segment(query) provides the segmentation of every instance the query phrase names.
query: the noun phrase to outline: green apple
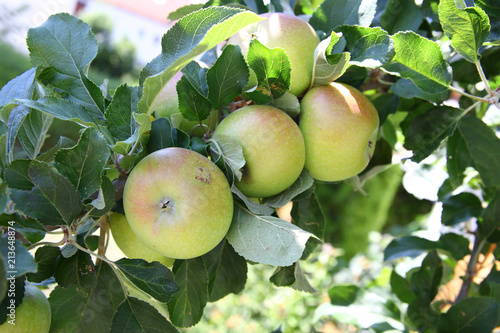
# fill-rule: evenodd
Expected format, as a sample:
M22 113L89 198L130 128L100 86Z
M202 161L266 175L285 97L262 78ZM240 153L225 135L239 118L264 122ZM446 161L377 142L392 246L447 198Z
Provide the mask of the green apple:
M374 152L379 123L378 113L374 106L364 94L355 88L348 85L335 82L329 85L313 87L306 93L301 101L301 111L299 125L304 138L306 149L306 158L305 167L315 179L322 181L341 181L356 175L365 169Z
M110 214L110 229L114 240L118 247L127 258L138 258L143 259L149 262L157 261L168 267L172 266L174 259L163 256L149 248L148 246L137 237L130 227L125 215L114 212Z
M274 48L279 47L284 49L288 56L291 64L291 74L290 93L300 97L311 84L314 61L314 52L319 43L319 38L314 29L305 21L293 15L281 13L268 13L260 15L266 19L249 25L230 38L228 43L240 46L244 56L248 52L250 41L253 37L257 39L268 48ZM256 80L255 73L251 72L250 85L256 85Z
M176 88L177 82L182 78L182 73L178 72L174 76L164 87L160 92L151 105L151 110L156 112L156 117L164 117L169 119L175 127L194 136L201 136L206 132L206 125L213 129L217 120L216 117L216 110L211 112L210 116L201 122L204 126L200 126L199 121L192 121L184 118L179 108L179 104Z
M223 239L229 228L233 214L233 199L229 184L223 172L212 162L204 156L191 150L175 147L158 150L148 155L139 162L132 170L125 184L123 199L125 215L134 234L142 241L155 251L164 256L176 259L186 259L200 256L210 251Z
M235 111L223 119L215 131L215 135L226 135L241 145L246 163L242 170L243 175L241 181L235 181L236 185L246 196L260 198L268 197L282 192L295 182L303 170L305 158L305 149L303 137L297 124L284 112L271 106L257 105L250 105Z
M7 304L7 320L4 324L0 325L0 333L26 333L30 332L47 333L50 331L51 321L51 310L50 305L44 293L34 285L26 283L24 295L22 302L17 308L10 310Z

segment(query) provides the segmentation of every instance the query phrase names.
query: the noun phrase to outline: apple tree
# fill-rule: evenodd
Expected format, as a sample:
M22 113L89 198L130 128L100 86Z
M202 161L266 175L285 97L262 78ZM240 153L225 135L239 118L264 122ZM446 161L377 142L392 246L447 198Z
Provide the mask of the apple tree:
M66 13L53 14L45 23L28 31L27 40L32 68L7 83L0 91L0 222L2 229L0 265L1 283L0 330L9 326L10 304L19 314L32 285L50 286L50 332L173 332L199 324L206 306L230 294L246 293L247 265L269 265L276 268L268 283L307 292L315 291L302 267L325 240L325 216L316 192L317 184L334 181L350 183L352 191L371 192L363 187L369 179L394 164L415 163L425 168L438 161L447 179L439 186L438 201L442 207L440 236L433 240L409 233L393 238L383 251L385 262L393 268L389 284L394 306L387 309L392 320L361 328L378 333L394 329L391 323L397 320L408 331L435 332L491 332L500 322L500 276L495 264L484 273L486 262L497 262L500 220L500 172L498 35L500 31L500 7L494 0L368 0L209 1L204 5L183 7L169 16L176 22L161 39L162 52L142 69L136 85L122 84L114 90L92 81L87 74L98 51L96 38L86 23ZM195 152L222 171L233 203L230 227L219 243L195 257L183 258L141 254L140 248L162 243L136 231L112 230L126 223L126 198L148 196L157 182L146 180L127 192L127 179L150 154L174 148ZM297 134L306 141L286 146L285 134L266 141L285 121L262 133L257 132L273 122L270 118L230 122L242 109L278 110ZM337 179L315 179L307 168L332 168L338 157L327 161L337 135L345 144L337 148L344 164L357 164L354 174ZM267 168L276 157L289 161L272 173L263 175L265 192L251 191L238 184ZM319 121L301 123L302 115L338 109L341 103L351 115L336 118L343 126L323 128L333 121L319 115ZM113 261L106 256L110 233L130 241L127 257ZM308 24L313 34L305 37L292 25L271 32L281 14ZM460 262L467 266L458 277L459 291L446 301L435 296L451 281ZM354 285L330 289L331 302L349 308ZM71 135L49 139L53 122L76 129ZM229 212L215 212L215 206L192 204L200 219ZM351 125L348 118L365 113L367 108L375 109L367 125ZM417 267L401 273L396 263L415 256L422 259ZM332 99L310 94L324 88L341 92ZM196 248L188 229L175 240ZM277 211L292 201L291 223ZM244 31L268 21L269 37L262 28L249 32L244 43ZM210 184L212 179L201 166L198 180ZM280 35L290 30L295 34L280 44ZM139 177L148 180L148 167L141 168ZM166 102L178 109L173 112L161 109ZM309 151L318 148L312 161L307 162ZM282 183L277 179L292 175L293 180ZM276 191L275 181L285 186ZM245 131L247 126L255 126L255 131Z

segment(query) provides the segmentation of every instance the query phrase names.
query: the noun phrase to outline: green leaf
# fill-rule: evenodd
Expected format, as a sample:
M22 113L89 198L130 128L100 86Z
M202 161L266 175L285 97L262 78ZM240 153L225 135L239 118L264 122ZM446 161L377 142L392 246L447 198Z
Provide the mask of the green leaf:
M159 301L165 303L169 302L173 294L175 294L180 288L174 280L174 276L170 270L158 262L149 263L142 259L133 259L123 258L115 262L115 263L125 276L137 287Z
M24 189L13 188L10 184L10 195L18 209L29 216L38 219L42 224L53 225L70 224L73 220L81 211L82 207L79 194L71 182L65 177L57 172L55 168L43 162L32 160L27 169L19 169L19 164L12 164L7 168L16 169L12 172L20 172L25 174L26 186L28 181L32 183L32 188L25 187Z
M233 184L231 187L231 191L238 197L242 200L245 205L253 214L260 215L272 215L275 211L274 209L269 206L258 203L252 200L246 196Z
M452 46L468 61L474 63L480 58L479 51L483 44L487 41L490 34L490 24L489 19L485 12L479 7L475 6L473 7L459 8L454 0L441 0L438 7L438 11L440 22L444 31L448 37L450 37Z
M464 116L458 124L457 130L461 135L466 145L466 149L471 157L474 168L478 171L482 181L486 187L500 187L500 177L498 177L498 170L500 170L500 140L495 134L493 130L487 126L484 122L477 118L472 116Z
M483 219L479 222L478 227L479 234L484 238L488 238L496 232L498 232L498 228L500 227L500 190L497 189L494 196L492 200L485 209Z
M85 76L84 72L91 62L97 55L98 44L89 26L78 18L66 13L61 13L50 16L40 27L28 29L27 45L30 52L30 59L33 64L53 68L43 76L54 86L68 92L72 99L87 107L97 116L102 115L104 111L104 98L99 88Z
M140 82L142 90L142 96L138 106L141 113L151 113L150 107L156 97L170 79L195 57L207 51L228 38L249 24L256 22L263 19L254 13L235 8L223 7L209 7L186 15L172 26L162 38L162 53L146 66L141 73Z
M310 195L304 196L300 196L294 199L291 214L293 224L304 230L312 233L320 239L324 239L325 227L325 218L323 212L321 203L317 195L313 191ZM317 244L316 242L311 242L311 241L306 244L306 249L303 256L310 254Z
M170 319L175 326L180 327L189 327L195 325L201 320L205 306L208 300L208 289L209 279L206 267L202 257L185 260L175 260L173 268L173 272L175 276L175 280L178 284L180 288L178 292L174 294L171 300L168 304L168 310L170 315Z
M53 117L47 115L36 110L31 110L29 114L24 119L18 134L18 138L24 150L29 158L33 159L38 156L45 141L46 134L49 128L52 123Z
M147 145L147 149L149 153L165 148L172 147L179 147L186 148L190 145L190 140L189 135L185 140L182 135L183 132L173 127L172 126L168 118L156 118L151 124L151 129Z
M229 231L227 235L228 240L235 250L235 251L248 260L264 264L268 264L276 266L289 266L299 260L305 248L307 240L311 237L316 238L313 234L303 230L293 224L275 217L269 216L258 216L241 207L236 204L232 223Z
M302 270L300 265L300 261L294 264L295 268L294 274L295 278L295 283L291 285L292 288L296 290L311 293L315 293L319 291L313 287L308 280L306 276Z
M454 232L450 232L441 235L437 243L437 248L442 250L448 253L453 259L457 261L462 259L471 253L469 246L470 244L470 240L458 234L452 233Z
M295 274L295 267L296 263L294 264L289 266L283 267L277 267L270 277L269 280L276 286L280 287L284 287L293 285L296 281Z
M69 100L60 99L55 97L45 97L35 101L33 100L21 99L17 101L27 107L35 109L59 119L72 121L85 127L90 126L97 127L97 121L90 111L82 105L72 102Z
M419 163L435 151L447 137L452 134L462 116L462 110L446 106L437 106L427 110L413 119L406 133L404 147L409 150L413 150L413 155L411 159L415 162Z
M176 88L177 93L179 102L179 109L183 116L188 120L201 122L209 116L212 109L210 101L207 97L201 94L191 83L187 77L183 75L177 83Z
M375 15L377 2L376 0L332 0L330 1L324 1L321 5L317 7L309 22L316 30L320 30L327 34L328 34L336 27L342 25L357 25L365 27L370 26Z
M214 302L231 293L238 294L244 289L247 279L247 263L245 259L236 253L230 244L229 244L225 238L221 243L212 250L203 256L208 271L209 281L208 287L209 293L209 301Z
M433 94L437 94L446 90L451 81L451 70L449 65L444 59L438 44L411 31L399 32L392 36L394 45L395 55L391 63L384 65L384 69L393 74L406 78L411 79L415 85L426 93Z
M447 140L446 152L447 156L446 168L449 175L449 178L448 178L454 190L462 184L465 177L464 173L467 167L471 166L471 156L469 151L467 148L467 144L459 131L455 131Z
M18 99L29 99L33 97L36 81L39 74L39 67L33 67L8 82L1 88L0 93L0 120L7 124L9 115L11 108L5 108L8 104L13 102Z
M216 134L210 140L211 155L215 164L221 157L223 159L225 164L227 164L232 171L237 180L241 180L242 176L241 168L246 164L241 145L234 140L230 137L226 135Z
M6 227L8 229L9 226L14 229L18 232L22 234L31 244L38 242L45 237L46 231L44 227L36 220L25 216L21 216L17 213L8 214L0 214L0 226Z
M55 280L59 286L67 289L74 286L79 293L86 297L96 286L97 280L97 273L90 255L91 254L78 250L75 254L68 258L61 256L57 262L56 270L54 276Z
M4 232L5 237L0 237L0 251L6 263L7 274L10 276L20 277L27 273L33 273L37 271L37 266L32 256L22 244L20 241L15 238L16 234L15 229L9 228Z
M446 332L475 333L487 333L492 332L498 323L499 317L499 304L496 300L486 297L468 297L453 304L449 310L440 316L438 328L439 332L448 333Z
M213 66L209 69L206 74L208 86L208 97L211 103L213 109L218 110L225 106L230 105L239 94L241 94L249 79L249 69L238 45L237 46L228 44L224 48L221 54L217 59Z
M331 54L333 47L338 43L340 38L342 35L339 33L332 32L330 36L319 43L315 50L314 57L315 60L313 68L312 85L317 86L326 85L334 81L344 74L349 65L350 56L350 52L346 52Z
M36 157L36 159L42 162L50 163L53 162L55 156L58 151L63 148L68 148L72 147L77 143L73 141L73 140L63 136L61 136L55 145L41 154Z
M200 3L201 4L191 4L185 5L168 14L167 19L173 21L180 19L186 15L187 15L204 7L204 4Z
M109 333L147 332L150 333L178 333L178 331L158 310L148 303L133 297L127 297L120 305L113 316L111 326Z
M85 205L90 216L95 218L99 218L107 213L115 206L116 200L115 188L112 182L107 176L103 176L101 186L98 192L97 198L93 199L90 204Z
M443 200L443 206L441 218L442 223L447 226L452 226L457 224L463 222L467 221L474 217L478 217L482 212L482 204L480 200L476 195L467 192L463 192L456 195Z
M304 192L313 186L314 180L311 176L308 171L304 169L301 173L296 181L288 188L284 191L274 196L268 198L263 202L267 205L271 207L278 208L283 206L293 199L298 195Z
M351 54L349 62L352 64L363 67L372 68L377 68L391 61L394 55L393 43L388 33L379 27L367 27L344 25L334 29L338 32L341 32L346 41L346 50Z
M275 100L274 105L277 108L286 113L292 118L293 118L297 117L300 113L300 102L298 98L294 95L288 91L280 97Z
M443 264L436 251L430 251L424 259L419 269L411 275L410 280L411 287L413 291L418 297L426 300L430 303L435 297L437 295L443 274Z
M151 125L152 121L150 116L146 114L134 113L133 112L132 117L134 121L134 128L133 133L127 140L117 142L113 147L112 150L118 154L127 155L136 142L141 139L142 135L151 130ZM124 156L121 162L121 169L127 169L132 167L134 156ZM126 161L125 157L130 158Z
M291 65L288 57L285 51L281 48L268 48L255 38L250 41L250 45L247 54L247 60L250 66L255 73L257 78L257 87L253 90L247 93L249 98L261 104L270 103L274 103L275 100L280 97L289 89L291 77Z
M21 304L24 298L25 292L25 276L20 276L9 281L5 280L2 281L8 289L10 287L10 283L12 283L12 288L16 291L13 293L9 293L7 290L7 297L4 297L0 304L0 326L1 324L3 329L5 327L4 323L9 319L8 315L10 314L10 309L7 307L14 303L16 309ZM8 260L3 258L0 260Z
M415 257L421 254L426 251L430 250L434 250L436 246L435 242L422 238L414 236L405 236L393 240L384 250L384 261L390 261L399 258L408 256L409 257Z
M439 104L447 99L449 95L449 90L429 91L425 91L418 87L412 80L408 79L401 78L391 87L391 91L395 94L403 98L407 99L418 98Z
M105 263L96 266L96 282L95 287L90 290L88 294L84 296L77 291L75 286L66 289L57 285L50 295L49 300L52 312L51 327L51 331L56 332L79 332L108 333L110 329L112 318L125 296L119 280L109 265Z
M476 0L475 3L490 15L499 16L500 16L500 6L496 0Z
M117 88L110 103L105 112L105 122L106 126L109 131L117 141L122 141L127 139L133 135L135 127L135 122L133 118L133 113L137 111L138 96L137 87L130 87L124 83Z
M356 299L360 290L359 286L353 285L340 285L332 287L328 290L328 294L330 298L330 303L334 305L347 306L355 302Z
M8 125L8 130L6 138L7 142L6 148L7 162L11 162L13 159L14 146L21 126L25 118L28 114L29 110L26 106L14 104L15 101L19 99L28 99L32 98L35 90L35 86L39 71L37 67L34 67L5 84L0 91L0 117L3 122Z
M55 166L60 173L68 178L78 191L83 199L86 199L100 188L101 184L101 178L102 174L110 156L110 150L107 141L101 133L94 128L90 127L83 131L76 146L69 148L61 149L55 156Z
M194 89L202 96L208 98L208 93L207 72L208 68L204 63L194 60L186 65L181 71L183 76L189 81Z
M413 301L416 297L415 293L412 291L411 286L408 280L399 275L394 269L391 274L390 280L391 290L401 301L405 303L409 303Z
M393 1L388 1L387 5L380 19L380 26L390 34L394 34L400 31L407 31L405 30L417 31L421 24L423 19L422 11L419 6L416 5L414 0L401 0L397 1L391 0Z
M61 254L59 247L49 246L45 246L38 248L35 254L35 261L37 265L37 270L35 273L31 273L27 274L27 279L32 282L39 283L53 276L55 272L58 258Z

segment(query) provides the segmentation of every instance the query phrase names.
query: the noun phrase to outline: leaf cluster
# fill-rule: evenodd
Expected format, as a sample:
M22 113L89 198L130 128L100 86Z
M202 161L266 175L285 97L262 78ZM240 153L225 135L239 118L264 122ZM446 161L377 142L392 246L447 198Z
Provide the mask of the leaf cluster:
M390 146L390 155L396 155L403 149L412 152L411 161L423 164L429 156L445 155L448 178L439 191L443 225L462 232L442 234L436 242L410 235L394 239L384 251L386 262L426 254L421 266L403 277L394 271L391 276L391 290L402 303L408 303L405 325L420 331L489 331L499 324L496 271L492 271L477 291L473 288L474 267L480 254L499 241L500 183L500 141L493 125L483 120L487 106L499 107L498 68L481 65L494 59L497 49L498 9L492 2L478 1L473 7L455 0L425 1L419 6L413 0L389 1L324 0L319 6L309 1L210 1L203 5L183 7L169 17L177 22L162 36L162 52L142 69L137 87L124 84L112 92L89 79L88 70L97 54L97 41L87 24L68 14L55 14L39 27L30 29L27 40L32 68L7 83L0 91L0 222L3 232L0 271L5 282L12 270L20 291L25 283L57 284L50 297L53 331L142 332L176 332L178 327L188 327L200 322L206 304L245 289L248 262L276 266L269 282L307 292L316 292L301 268L301 260L307 260L324 237L325 220L312 177L305 169L292 186L276 196L254 200L243 195L234 184L246 162L240 145L227 137L214 135L204 121L216 122L242 105L261 104L277 106L298 121L300 114L300 98L288 93L292 67L284 49L267 47L255 38L245 58L238 47L224 42L243 27L263 19L256 14L274 11L306 16L322 40L315 51L311 87L336 81L348 83L366 92L377 108L381 121L379 144ZM128 257L113 262L105 257L110 211L122 212L122 190L128 174L145 155L170 146L191 149L210 157L225 173L235 198L235 211L229 233L217 247L199 258L176 261L171 269L159 263ZM179 129L174 119L157 117L153 104L170 80L181 71L182 77L176 85L180 116L195 122L205 130L201 138ZM443 256L453 263L469 255L471 269L464 278L462 290L447 310L434 300L443 281ZM51 147L46 144L53 121L78 125L77 139L62 137ZM392 163L392 156L373 162L365 172L349 181L361 190L364 182ZM330 292L333 304L345 307L354 301L358 289L352 285ZM476 220L472 250L463 234L465 221ZM292 201L291 221L284 220L278 210ZM462 96L457 106L445 105L452 91ZM7 281L0 286L3 302L8 302ZM251 71L257 76L256 87L247 88ZM47 234L60 235L59 243L44 241ZM461 71L473 72L476 79L461 79ZM15 263L10 262L9 247L15 248ZM477 88L479 82L485 87L480 97ZM1 313L0 323L5 322L7 314Z

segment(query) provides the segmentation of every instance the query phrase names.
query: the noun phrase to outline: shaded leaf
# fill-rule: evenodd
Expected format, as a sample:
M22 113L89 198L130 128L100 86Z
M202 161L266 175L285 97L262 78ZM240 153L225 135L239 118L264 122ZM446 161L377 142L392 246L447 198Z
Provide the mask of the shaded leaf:
M324 1L321 5L317 7L309 22L316 30L320 30L328 34L336 27L342 25L357 25L367 27L371 24L376 12L376 0L333 0L331 1Z
M188 120L201 122L207 118L212 110L212 107L209 99L205 96L199 93L199 92L191 83L186 76L182 76L180 80L177 82L176 89L178 95L179 103L179 109L183 116Z
M419 269L411 275L410 280L411 289L420 298L427 300L429 303L433 300L437 293L440 285L443 274L443 264L436 251L430 251L424 259Z
M58 285L66 289L74 286L78 292L82 294L82 296L87 296L96 285L97 281L97 273L92 260L89 254L79 250L76 253L68 258L61 256L57 262L56 270L54 276Z
M467 150L471 157L473 166L478 172L485 186L490 187L500 187L500 177L498 177L498 170L500 170L500 140L495 134L492 129L487 126L484 122L477 118L469 115L462 118L458 125L457 129L460 133L464 141Z
M165 303L169 302L173 294L175 294L179 289L179 287L175 281L172 271L158 262L149 263L142 259L133 259L123 258L115 262L115 263L125 276L137 287L159 301Z
M175 276L175 280L179 286L179 291L173 295L171 300L168 304L168 310L170 315L170 319L175 326L180 327L189 327L195 325L201 320L205 306L208 300L208 287L209 279L206 267L202 258L198 257L193 259L183 260L176 260L172 270Z
M118 86L114 93L113 98L107 108L105 114L105 123L107 128L117 141L122 141L127 139L134 134L135 122L133 118L133 113L137 111L137 105L138 101L137 88L132 88L125 84Z
M485 297L467 297L452 305L448 311L440 316L438 328L440 332L483 333L487 333L492 332L498 323L499 317L499 303L493 299Z
M379 27L367 27L345 25L335 28L336 32L341 32L346 41L346 45L345 50L350 53L350 58L349 62L358 66L370 68L377 68L389 62L394 55L393 43L388 33Z
M450 183L454 189L460 186L463 182L465 176L464 173L467 167L471 166L471 157L470 152L467 148L467 144L459 131L455 131L447 140L446 152L447 158L446 168L449 176Z
M89 127L82 132L77 145L71 148L62 148L55 156L55 166L60 173L68 178L78 191L83 199L86 199L100 188L102 174L110 156L110 151L108 143L104 136L95 128Z
M107 263L102 263L96 267L96 282L94 287L84 296L78 292L75 286L66 289L57 285L50 295L49 300L52 312L51 327L51 331L56 332L79 332L108 333L110 329L113 316L124 299L125 295L119 280Z
M32 282L39 283L53 276L55 272L57 260L61 253L59 247L49 246L45 246L38 248L35 254L35 261L37 265L37 270L35 273L31 273L27 274L27 279Z
M406 133L404 147L409 150L413 151L412 161L419 163L431 154L440 146L442 141L452 134L456 127L458 122L463 115L461 110L446 106L432 107L413 119Z
M209 279L209 283L208 287L209 293L209 301L214 302L231 293L238 294L244 289L247 278L247 264L245 259L236 253L230 244L229 244L225 238L218 246L203 256L208 271Z
M405 236L393 240L384 250L384 260L388 261L407 256L410 257L415 257L421 254L426 251L430 250L434 250L436 246L435 242L422 238L414 236Z
M445 199L443 202L443 208L441 218L442 223L445 225L450 226L466 221L474 217L478 217L482 212L482 204L479 198L475 195L471 193L463 192Z
M147 332L150 333L178 333L178 331L170 322L151 305L143 301L133 297L127 297L120 305L114 314L112 320L111 327L109 333Z
M46 134L52 122L53 118L36 110L31 110L29 114L24 119L18 134L18 138L24 150L27 154L29 158L33 159L38 156L45 141Z
M380 26L390 34L394 34L400 31L407 31L405 30L417 31L421 24L423 19L422 9L418 6L417 6L414 0L403 0L395 1L393 0L388 2L383 14L382 15L380 21Z
M416 297L415 293L412 291L411 286L409 281L401 276L394 270L393 270L391 274L390 281L391 290L401 301L405 303L409 303L415 299Z
M295 182L288 188L284 191L274 196L265 199L264 203L271 207L277 208L281 207L285 205L294 198L298 195L304 192L313 186L314 180L311 176L308 171L304 169L299 176Z
M328 294L330 298L330 304L336 305L347 306L351 304L355 301L360 290L359 286L351 285L340 285L332 287L328 290Z
M222 158L232 171L233 175L239 180L241 180L242 176L241 168L246 164L245 159L243 154L243 150L240 144L230 137L229 136L216 133L210 140L211 155L214 162Z
M26 186L28 181L33 184L30 190L28 185L24 189L10 188L10 195L11 198L19 209L29 216L37 219L44 224L53 225L70 224L73 220L81 211L82 207L79 194L71 182L65 177L57 172L55 168L43 162L32 160L26 170L19 170L25 173ZM18 164L10 165L10 168L18 170Z
M32 256L22 244L20 241L15 239L15 230L11 228L4 232L8 236L0 238L0 250L2 255L5 260L7 272L8 276L20 277L27 273L35 273L37 270L37 266Z

